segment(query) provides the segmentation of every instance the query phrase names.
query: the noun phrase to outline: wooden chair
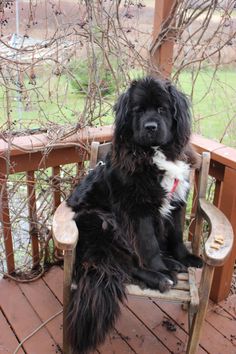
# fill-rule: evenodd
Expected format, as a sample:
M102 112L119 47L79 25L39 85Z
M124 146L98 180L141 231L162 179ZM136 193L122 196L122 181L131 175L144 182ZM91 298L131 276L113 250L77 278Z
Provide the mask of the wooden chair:
M194 253L199 255L200 250L202 223L203 219L206 220L209 226L209 236L203 247L203 255L204 263L199 288L196 281L195 268L189 268L187 273L182 273L178 275L178 282L176 286L168 292L162 293L149 289L142 290L136 285L127 285L127 293L135 295L152 297L177 302L183 303L189 314L189 340L187 346L186 353L191 354L196 353L198 346L202 327L207 309L210 291L215 267L223 265L232 248L233 240L233 231L231 225L222 212L213 205L206 201L205 197L207 186L207 182L210 160L210 153L203 153L201 157L202 161L201 167L199 172L197 196L197 208L195 221L196 223L194 237L192 241L192 248ZM64 354L69 354L70 350L65 333L65 316L67 309L70 294L74 252L78 238L78 230L73 218L75 213L63 201L54 214L53 223L53 235L56 247L64 252L64 309L63 332L63 340ZM101 144L93 142L91 146L90 165L90 170L95 167L98 161L103 161L107 153L111 147L111 143Z

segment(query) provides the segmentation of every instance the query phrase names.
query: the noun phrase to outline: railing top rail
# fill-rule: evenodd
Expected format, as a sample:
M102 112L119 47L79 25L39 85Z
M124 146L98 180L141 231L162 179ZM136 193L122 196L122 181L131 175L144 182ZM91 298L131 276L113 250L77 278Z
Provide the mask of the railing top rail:
M47 133L36 134L23 136L18 136L7 139L0 139L0 157L9 154L12 156L20 155L44 150L46 148L60 148L72 146L82 144L90 143L95 140L102 142L109 141L112 136L112 125L107 126L99 127L88 127L81 129L74 133L65 137L57 137L55 133L55 139L50 138Z
M113 125L98 127L89 127L82 129L71 135L64 138L50 139L46 133L18 137L14 137L8 141L0 138L0 158L6 156L7 154L12 156L22 155L44 150L45 148L54 149L89 143L96 140L101 142L110 141L113 133ZM236 169L236 149L224 145L197 134L192 134L192 143L199 152L206 151L211 152L211 159L231 168Z
M193 134L191 139L192 143L197 150L199 152L206 151L211 152L211 159L220 163L225 166L229 167L236 170L236 149L232 148L233 147L228 147L222 144L206 138L202 136L197 134Z

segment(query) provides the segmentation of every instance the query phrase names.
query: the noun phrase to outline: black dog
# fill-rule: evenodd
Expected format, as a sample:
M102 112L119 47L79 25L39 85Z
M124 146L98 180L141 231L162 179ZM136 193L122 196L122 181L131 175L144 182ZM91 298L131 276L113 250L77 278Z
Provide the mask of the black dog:
M184 95L168 82L163 82L149 77L132 83L130 87L119 99L115 107L116 118L112 151L108 157L105 165L99 166L78 186L68 200L68 204L76 213L76 221L79 231L79 238L74 269L74 284L68 316L68 333L74 353L87 353L103 342L108 331L112 328L119 313L120 304L125 298L125 283L134 281L153 289L158 289L162 292L169 290L176 282L176 272L183 271L189 266L202 266L201 259L189 253L182 241L181 210L185 203L189 186L189 165L180 159L189 141L191 122L188 101Z

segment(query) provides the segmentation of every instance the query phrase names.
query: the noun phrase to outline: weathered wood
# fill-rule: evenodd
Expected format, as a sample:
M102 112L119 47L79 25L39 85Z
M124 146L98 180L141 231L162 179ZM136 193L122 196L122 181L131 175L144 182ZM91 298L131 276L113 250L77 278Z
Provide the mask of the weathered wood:
M48 135L49 134L37 134L25 136L16 136L10 141L10 145L4 140L0 138L0 157L5 155L7 153L11 152L11 156L21 155L24 150L24 154L29 153L40 151L45 151L45 148L49 147L51 149L63 149L75 146L84 150L84 144L89 144L93 141L97 141L102 142L111 141L113 130L112 124L107 126L97 127L86 127L67 137L54 144L53 145Z
M19 343L16 336L15 335L6 319L0 309L0 354L10 354L14 352L14 351L17 347ZM23 350L20 348L18 352L18 354L24 354Z
M60 302L62 305L63 303L63 278L64 276L62 268L57 266L53 266L50 270L50 271L45 274L43 278L43 280L48 287L54 295Z
M37 218L36 202L35 187L35 182L34 171L28 171L27 174L27 190L28 200L29 222L29 227L30 225L29 232L31 241L32 257L33 263L33 267L37 267L39 263L39 246L38 239Z
M131 284L126 286L126 290L129 295L144 296L151 297L155 298L162 299L169 301L190 302L190 300L191 300L189 291L180 290L172 289L164 293L162 293L159 291L146 288L147 289L142 289L137 285Z
M19 284L19 286L24 295L39 317L42 322L46 321L52 316L59 312L62 308L62 305L60 303L50 290L48 286L44 282L42 279L36 281L31 283L23 283ZM52 337L55 342L62 348L62 314L60 314L51 321L44 326L48 331Z
M196 310L196 309L199 305L199 297L197 284L196 273L196 269L191 267L188 268L189 279L189 283L190 299L190 303L192 308Z
M204 248L204 259L207 264L214 266L220 266L224 264L232 249L234 238L232 226L224 214L218 209L213 205L208 202L203 198L199 200L201 211L208 222L210 227L210 233L209 237L206 242ZM222 244L218 244L216 241L218 237L222 238ZM219 249L212 248L214 244L219 245Z
M207 186L210 161L210 153L206 152L202 152L202 161L200 170L198 176L198 183L197 196L196 194L197 200L200 198L205 198ZM198 202L197 205L196 215L195 222L195 227L194 234L192 242L192 246L193 252L196 255L200 255L200 247L202 231L202 214L198 212L197 211L199 207Z
M91 143L90 161L89 169L90 167L90 169L94 169L95 168L98 161L98 151L100 143L95 141Z
M2 221L3 234L4 238L5 253L6 257L7 270L9 274L13 273L15 270L15 265L14 254L12 238L11 225L9 209L8 198L7 186L7 182L5 177L0 178L0 202L1 200L0 209L0 221Z
M74 254L73 250L65 250L64 253L64 271L63 292L63 352L66 354L70 354L72 353L69 341L68 342L67 327L67 318L68 310L70 299L71 288L72 278L73 268L74 258Z
M150 354L152 353L169 354L169 349L163 345L159 339L141 322L137 318L133 313L126 308L127 307L122 306L121 311L121 315L118 320L115 326L116 329L122 336L136 353ZM121 354L120 352L116 354Z
M153 40L149 50L150 52L150 56L151 70L153 75L159 73L165 78L169 77L171 73L172 69L173 52L174 40L174 33L169 31L167 31L165 37L161 38L160 34L162 29L167 27L172 17L170 14L173 9L175 5L175 0L156 0L155 3L154 17L153 36Z
M234 271L234 267L236 256L236 182L236 168L225 167L224 181L222 185L221 193L221 197L218 205L220 210L224 213L230 222L232 226L234 234L234 241L232 251L229 257L225 263L223 267L217 268L214 274L211 295L211 299L217 302L222 300L227 297L230 291L232 276Z
M187 354L195 354L197 350L199 344L201 332L203 327L203 323L205 319L208 304L211 286L214 271L214 267L207 265L203 268L203 270L199 292L200 300L200 304L198 309L193 319L192 324L190 331L190 336L187 347Z
M53 218L52 228L53 232L53 237L56 247L62 250L70 250L74 249L78 240L79 232L78 234L78 229L74 220L74 216L75 214L72 210L67 204L64 200L59 206L56 211Z
M16 334L17 338L21 341L35 330L41 325L40 319L31 306L16 283L14 281L2 280L0 282L0 303L6 317L11 324L13 329ZM23 343L23 348L27 354L33 353L36 354L40 354L44 353L51 354L55 354L55 350L56 344L45 327L44 327L38 331L30 338Z
M54 212L59 205L60 205L61 201L60 183L60 166L56 166L52 168L52 174L53 180L52 178L53 190L53 204Z

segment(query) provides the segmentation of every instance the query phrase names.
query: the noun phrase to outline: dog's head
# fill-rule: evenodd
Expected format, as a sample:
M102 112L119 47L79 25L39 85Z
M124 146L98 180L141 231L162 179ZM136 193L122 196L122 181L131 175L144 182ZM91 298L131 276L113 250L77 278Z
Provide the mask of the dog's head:
M188 101L185 95L176 89L170 82L158 80L151 77L143 78L132 82L128 90L120 96L115 106L116 117L115 126L115 144L122 146L122 144L137 145L144 148L148 148L156 145L164 150L171 146L177 156L188 142L190 135L190 127L191 121Z

